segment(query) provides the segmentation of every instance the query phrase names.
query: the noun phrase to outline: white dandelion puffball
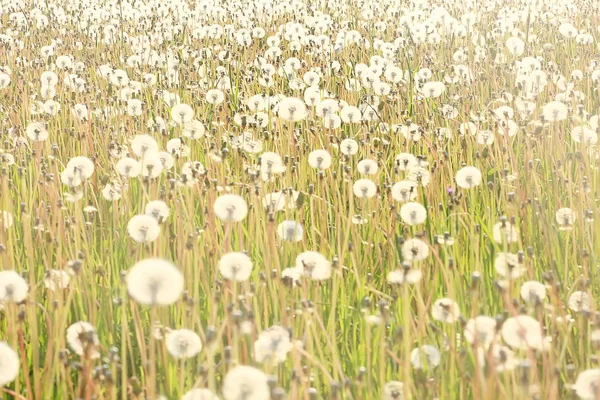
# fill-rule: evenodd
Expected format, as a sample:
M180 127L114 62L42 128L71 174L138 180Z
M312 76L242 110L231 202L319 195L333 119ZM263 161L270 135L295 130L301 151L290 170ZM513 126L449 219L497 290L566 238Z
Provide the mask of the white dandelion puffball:
M332 273L331 262L319 252L313 251L306 251L296 256L295 267L298 269L306 276L313 280L325 280L330 278Z
M73 324L67 328L66 335L66 339L67 343L73 352L80 356L88 356L94 359L99 358L100 354L97 349L99 342L95 327L91 324L85 321L81 321Z
M132 158L128 157L123 158L119 159L115 166L116 169L119 174L120 175L125 178L133 178L139 176L141 172L141 164L136 160Z
M576 394L580 399L587 400L594 400L598 399L600 384L600 369L589 369L580 373L577 378L575 383L572 387ZM1 387L1 381L0 384Z
M127 229L128 233L133 240L139 243L146 243L151 242L157 239L160 233L160 227L157 219L150 215L140 214L132 217L127 224Z
M192 120L192 121L185 123L182 132L183 136L190 139L195 140L202 138L206 133L206 129L204 125L201 121L197 120Z
M169 207L164 201L160 200L153 200L146 204L145 210L145 214L154 217L159 223L165 221L168 217L170 213Z
M361 198L365 198L365 199L374 197L377 193L377 186L374 182L369 179L358 179L353 185L353 192L356 197Z
M281 240L291 242L298 242L302 240L304 234L304 230L302 226L299 222L292 220L286 220L278 225L277 232L278 235Z
M511 36L506 42L506 46L511 54L518 56L522 55L525 49L525 42L518 37L514 36Z
M413 202L409 202L402 205L400 209L400 216L404 223L411 225L417 225L422 224L426 221L427 217L427 212L425 207L419 203Z
M18 355L6 342L0 342L0 388L1 388L15 380L19 375L20 367L20 363Z
M220 104L224 101L225 97L224 92L218 89L212 89L207 91L205 99L206 99L207 103L214 105L216 105Z
M542 115L546 120L552 122L558 122L567 119L568 115L568 107L563 103L559 101L552 101L548 103L543 107Z
M506 244L517 242L518 240L518 230L509 222L505 221L503 222L499 222L494 225L493 230L493 239L497 244L508 243Z
M397 381L389 381L384 385L383 392L383 400L404 400L404 386L403 382Z
M222 393L225 400L268 400L271 398L267 375L259 369L249 366L240 365L230 370L226 375L223 381Z
M409 170L418 165L417 157L410 153L399 153L395 158L395 165L400 171L404 171Z
M364 175L374 175L376 174L378 170L378 166L377 161L370 159L365 159L363 160L362 160L358 163L357 168L359 172L360 173Z
M197 388L189 391L184 394L181 400L219 400L218 396L208 389L202 388Z
M157 141L151 136L146 134L136 135L131 142L131 146L132 150L136 156L141 158L145 156L144 155L157 152L159 148Z
M71 158L67 164L65 169L73 172L83 180L90 178L93 174L95 169L93 161L88 158L84 156L76 156L78 157Z
M446 323L452 323L457 322L461 314L460 309L457 303L451 299L447 298L443 298L437 300L432 307L432 316L435 320Z
M557 210L555 216L555 218L560 230L568 230L572 229L573 224L576 219L576 215L572 209L564 207Z
M58 289L65 289L69 286L70 280L70 275L67 271L61 270L52 269L47 271L44 278L43 282L45 287L51 291L55 291Z
M132 299L138 303L144 305L161 305L165 306L175 303L180 297L184 288L184 277L180 270L172 263L166 260L155 258L148 258L135 263L128 272L126 278L127 290Z
M219 271L224 278L229 280L241 282L249 279L253 268L253 264L249 256L241 252L229 252L222 256L218 263L218 267Z
M482 180L482 174L480 170L476 167L472 166L466 166L457 171L455 179L458 186L464 189L469 189L476 186L480 185Z
M417 183L413 181L409 180L404 180L406 181L401 181L394 184L391 189L391 194L393 199L398 202L404 203L415 199L417 195Z
M571 129L571 137L574 142L579 143L586 144L584 145L590 146L594 145L598 143L598 134L595 129L591 129L583 126L579 126Z
M29 285L23 277L15 271L11 270L4 271L0 271L0 303L21 303L26 299L29 291Z
M185 103L181 103L174 106L171 110L171 119L175 122L179 124L184 124L192 121L194 117L194 111L192 107Z
M43 124L39 122L32 122L27 126L26 130L26 134L29 139L33 141L43 142L48 138L49 134Z
M185 359L193 357L200 353L203 346L199 335L194 331L186 329L179 329L168 332L165 343L167 350L172 357L178 359Z
M533 280L522 283L520 290L520 295L525 303L534 305L546 299L547 295L547 291L546 286L541 282Z
M301 99L293 97L287 97L281 101L278 105L278 115L281 120L286 121L293 122L297 122L305 119L307 115L307 111L305 102Z
M529 349L544 350L546 346L546 343L544 339L542 327L539 321L527 315L521 315L509 318L502 324L501 333L503 341L513 349Z
M420 239L416 238L412 238L405 241L402 247L402 254L405 260L411 262L416 262L421 261L427 258L429 254L429 246L425 242Z
M422 88L421 91L424 97L429 98L436 98L442 95L446 87L444 83L437 81L431 81L425 83Z
M284 327L275 325L261 332L254 344L254 359L260 363L269 363L278 364L283 362L286 360L288 352L292 350L293 346L290 336L290 332L286 329Z
M439 351L436 347L429 345L423 345L423 346L416 348L411 351L410 357L411 363L415 369L419 369L434 368L440 364L441 359L441 355Z
M497 324L496 319L488 316L481 315L469 320L466 325L463 332L466 341L471 344L481 346L486 349L491 345L495 338L496 334L496 328Z
M504 252L499 252L496 256L494 263L494 267L497 273L501 276L505 278L513 280L519 278L527 272L527 268L525 264L519 260L519 256L517 254Z
M418 283L422 278L422 271L419 269L401 268L396 270L388 272L387 279L390 284L406 284L410 285Z
M593 299L587 292L581 291L574 291L569 297L567 301L567 307L574 312L578 312L591 311L591 304L593 303Z
M309 153L308 158L308 162L311 167L316 169L323 170L327 169L331 166L332 162L332 158L329 152L323 149L318 149L320 150L315 150Z
M342 154L350 156L355 154L358 152L359 146L357 142L353 139L348 138L343 140L342 140L340 144L339 143L339 148L342 153Z
M224 222L239 222L245 219L248 213L248 206L243 197L235 194L225 194L218 197L213 204L214 211L217 218Z

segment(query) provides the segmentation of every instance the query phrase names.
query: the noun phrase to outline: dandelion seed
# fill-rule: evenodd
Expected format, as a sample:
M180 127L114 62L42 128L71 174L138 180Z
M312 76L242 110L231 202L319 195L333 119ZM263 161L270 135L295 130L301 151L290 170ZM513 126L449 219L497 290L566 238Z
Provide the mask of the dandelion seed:
M558 122L566 119L568 115L568 111L567 106L563 103L559 101L553 101L546 104L543 108L543 113L544 119L550 122Z
M368 179L358 179L353 185L353 192L356 197L366 199L371 198L375 196L377 192L377 188L376 184L372 181Z
M584 312L591 311L591 307L592 299L587 292L581 291L574 291L569 297L567 301L567 307L571 310L575 312Z
M425 259L429 256L429 248L427 244L421 240L416 238L412 238L405 241L402 247L402 254L405 261L413 262L417 262L421 261Z
M106 200L111 201L116 201L120 199L122 195L122 189L119 183L115 182L110 182L105 185L105 186L102 191L102 195ZM82 191L78 193L81 195L80 199L83 195Z
M304 230L301 224L293 220L286 220L279 224L277 229L277 233L280 239L284 241L293 242L298 242L302 240L304 234Z
M127 225L127 230L130 237L135 241L139 243L146 243L151 242L157 239L160 233L160 227L157 219L150 215L136 215L130 219Z
M132 158L128 157L123 157L116 163L115 167L117 171L122 177L129 178L133 178L139 176L141 169L141 164L136 160Z
M460 310L458 304L451 299L447 298L443 298L437 300L432 307L432 316L435 320L446 323L453 323L457 321L460 316Z
M403 268L389 272L387 278L388 282L391 284L408 284L410 285L418 283L422 278L422 271L418 269L412 269L409 264L408 268Z
M360 173L364 175L374 175L376 174L378 170L378 166L376 161L374 160L369 159L366 159L362 160L358 163L357 168L359 172Z
M589 369L580 373L577 378L575 383L572 387L576 394L580 399L589 400L596 400L600 394L600 369Z
M546 299L547 293L545 285L543 283L533 280L522 283L520 291L520 295L524 302L534 305Z
M0 342L0 388L5 386L15 380L16 380L19 375L20 369L20 363L18 355L6 342Z
M427 212L424 206L418 203L414 202L409 202L402 205L400 209L400 216L403 221L407 224L412 226L421 224L425 222L427 218Z
M331 156L327 150L319 149L321 150L315 150L309 153L308 158L308 162L311 167L316 169L323 170L327 169L331 166L332 160Z
M527 272L527 268L524 263L521 262L518 255L511 253L501 252L496 255L494 263L494 267L497 273L501 276L512 280L516 279L520 277L526 272Z
M218 197L213 204L213 209L217 218L224 222L239 222L245 219L248 213L248 207L246 202L243 197L233 194L226 194Z
M185 123L182 132L183 136L190 139L195 140L202 138L206 133L206 129L204 125L201 121L196 120L192 120L192 121Z
M467 342L477 346L482 346L485 350L491 345L495 338L497 322L494 318L486 316L479 316L469 320L466 325L463 334Z
M186 329L180 329L176 330L172 330L167 334L165 343L167 350L172 357L176 359L184 359L191 358L199 354L203 347L199 335L193 331Z
M576 219L576 215L572 209L568 208L561 208L556 211L555 217L556 221L559 226L559 230L563 231L566 230L570 230L573 228L573 224Z
M276 325L266 329L260 333L254 344L254 359L260 363L268 363L277 364L285 362L288 353L292 350L293 346L290 337L290 332L285 328Z
M541 325L536 319L526 315L521 315L509 318L502 324L501 333L504 342L513 349L527 349L544 350L547 346L542 333L543 333Z
M194 117L194 110L187 104L181 103L173 106L171 110L171 119L176 123L182 125L188 123L192 121Z
M397 381L389 381L384 385L383 392L383 400L404 400L404 383Z
M482 180L482 175L480 170L476 167L471 166L467 166L460 169L456 174L456 182L458 186L464 189L469 189L476 186L480 185Z
M175 303L180 297L183 291L184 285L184 281L183 274L175 265L168 261L155 258L149 258L140 261L133 265L127 274L126 278L127 290L132 299L138 303L144 305L160 305L165 306Z
M69 273L63 270L57 270L53 269L47 271L44 277L43 283L46 288L52 291L60 290L68 288L70 281L70 277Z
M198 389L193 389L185 393L181 399L182 400L219 400L218 396L208 389L200 388L196 388Z
M339 146L340 150L344 155L349 155L347 156L353 155L357 153L359 147L357 142L353 139L351 139L347 138L347 139L342 140Z
M3 271L0 271L0 303L5 304L10 302L17 303L23 302L27 297L29 290L29 285L21 275L12 270L7 270Z
M241 282L249 279L252 272L253 266L251 259L245 254L241 252L230 252L223 255L219 261L218 266L219 271L224 278L230 280Z
M429 345L423 345L422 347L416 348L411 351L410 357L411 363L415 369L419 370L429 368L434 368L440 364L441 360L441 356L439 350L433 346Z
M163 222L168 218L170 211L168 205L164 201L160 200L154 200L146 204L145 211L145 215L150 215L156 219L159 223Z
M84 156L78 156L70 159L66 166L65 170L73 171L73 174L79 177L79 179L84 180L89 179L93 174L95 169L93 161L88 158Z
M421 90L421 91L426 98L436 98L440 96L445 90L446 86L441 82L426 82L423 86Z
M415 199L417 195L417 185L414 181L410 181L406 180L394 184L391 189L391 193L392 197L395 201L404 203Z
M493 239L496 243L501 244L505 243L510 244L518 241L518 232L514 226L510 222L506 221L502 221L495 224L493 228Z
M303 271L295 267L289 267L291 268L286 268L282 271L281 276L282 281L286 284L292 287L300 286L300 282L303 275Z
M48 138L49 134L41 122L33 122L28 125L26 129L26 134L30 140L34 141L43 142Z
M100 354L97 349L99 345L99 339L94 326L87 322L81 321L70 325L66 332L66 339L67 343L73 352L82 357L89 357L92 359L96 359L100 357Z
M332 273L331 262L318 252L314 251L306 251L296 256L295 267L312 280L325 280L330 278Z
M267 375L261 371L253 367L241 365L230 370L225 376L223 382L222 393L225 400L267 400L271 399L269 386L267 382Z
M213 105L217 105L222 103L224 101L225 97L224 93L221 90L217 89L210 89L206 94L206 100L209 104Z
M307 113L306 106L303 100L293 97L287 97L281 101L278 105L278 117L284 121L297 122L306 119Z

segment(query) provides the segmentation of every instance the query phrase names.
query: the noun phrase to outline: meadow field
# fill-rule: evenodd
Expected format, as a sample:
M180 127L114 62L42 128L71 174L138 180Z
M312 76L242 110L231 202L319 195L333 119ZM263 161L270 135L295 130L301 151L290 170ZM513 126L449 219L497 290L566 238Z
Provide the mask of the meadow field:
M0 398L25 400L286 400L433 400L600 399L600 230L600 148L600 1L594 0L75 0L0 0Z

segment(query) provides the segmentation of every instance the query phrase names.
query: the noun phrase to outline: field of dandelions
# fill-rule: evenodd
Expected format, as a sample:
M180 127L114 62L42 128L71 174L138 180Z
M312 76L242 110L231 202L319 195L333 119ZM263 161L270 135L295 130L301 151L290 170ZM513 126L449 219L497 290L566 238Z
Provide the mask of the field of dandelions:
M315 0L170 0L0 0L0 397L7 399L286 400L343 399L600 399L599 224L600 4L597 0L535 1Z

